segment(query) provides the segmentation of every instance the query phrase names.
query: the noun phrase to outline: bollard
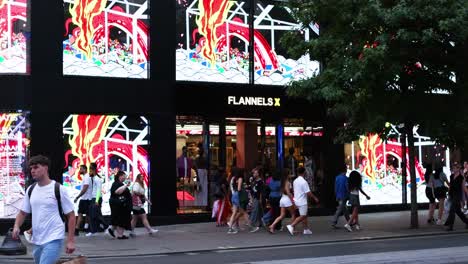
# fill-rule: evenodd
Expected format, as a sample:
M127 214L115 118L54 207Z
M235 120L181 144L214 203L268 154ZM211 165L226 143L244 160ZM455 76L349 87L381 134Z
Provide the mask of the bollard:
M26 246L22 243L20 236L16 239L14 239L12 235L13 230L9 229L2 244L0 248L0 254L7 255L23 255L27 254L27 250Z

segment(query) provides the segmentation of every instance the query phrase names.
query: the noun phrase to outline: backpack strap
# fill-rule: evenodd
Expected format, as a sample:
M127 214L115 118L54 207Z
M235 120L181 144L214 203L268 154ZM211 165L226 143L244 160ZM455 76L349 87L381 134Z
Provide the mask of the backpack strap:
M30 200L32 193L33 190L37 184L37 182L36 182L34 183L30 186L30 187L28 191L28 197Z
M63 222L65 222L65 219L61 202L60 186L61 184L57 182L55 182L54 191L55 191L55 195L57 202L58 206L59 214Z

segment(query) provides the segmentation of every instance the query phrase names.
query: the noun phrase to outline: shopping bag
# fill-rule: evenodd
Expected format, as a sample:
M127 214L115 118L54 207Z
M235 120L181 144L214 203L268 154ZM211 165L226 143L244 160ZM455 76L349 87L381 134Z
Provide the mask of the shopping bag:
M55 263L58 264L87 264L87 258L84 256L79 256L68 259L62 259Z

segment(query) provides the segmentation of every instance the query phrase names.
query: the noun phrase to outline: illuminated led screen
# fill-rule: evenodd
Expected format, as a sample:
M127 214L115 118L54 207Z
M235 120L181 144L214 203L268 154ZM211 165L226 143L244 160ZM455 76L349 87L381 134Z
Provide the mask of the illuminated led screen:
M28 0L0 0L0 74L17 73L27 73L28 68L27 63L28 50L30 34L30 29L28 15Z
M177 28L176 65L176 80L186 81L223 82L232 83L249 83L249 32L247 3L240 1L218 0L209 1L189 0L176 0L177 10L176 24Z
M410 191L411 187L410 178L410 167L408 161L406 169L401 167L403 148L401 142L397 139L388 139L386 142L376 135L369 135L367 136L362 136L359 141L353 142L349 144L345 144L345 153L346 163L348 167L348 173L352 170L357 170L361 173L363 180L363 189L372 199L366 200L362 194L360 200L362 205L380 204L398 204L402 203L402 179L403 169L408 175L405 184L407 191L407 201L411 202ZM426 182L424 175L426 170L423 165L423 161L431 160L435 164L440 164L447 176L449 172L450 155L447 150L443 150L427 137L421 137L416 134L415 150L417 150L415 158L415 164L417 191L417 199L418 203L426 203L428 200L425 194ZM409 160L407 148L407 160Z
M66 150L64 156L66 165L63 174L63 185L69 188L69 194L74 199L79 193L81 189L82 177L79 173L79 166L83 164L89 167L89 164L93 162L97 164L98 168L98 173L103 181L102 190L103 197L102 212L105 215L110 215L110 210L109 201L110 195L110 191L114 178L115 173L121 170L126 172L133 185L136 175L141 174L143 177L147 194L148 194L149 172L150 167L148 153L149 141L149 125L146 117L133 118L125 116L101 115L70 115L63 124L63 133ZM145 207L146 212L148 212L147 204L146 202ZM78 209L78 203L74 206Z
M149 0L116 0L112 1L102 0L64 0L65 26L65 32L63 42L63 75L73 75L148 79L149 72Z
M15 218L21 208L23 199L25 194L25 168L27 161L27 156L29 145L29 125L26 113L0 113L0 218Z
M290 82L313 77L319 70L319 62L312 59L310 55L306 54L299 57L293 57L288 54L287 48L279 42L286 32L296 32L303 41L307 41L318 36L319 32L319 28L317 24L312 24L303 29L300 23L293 19L288 8L278 5L278 1L263 1L257 1L255 12L254 29L254 76L256 84L271 85L284 85Z

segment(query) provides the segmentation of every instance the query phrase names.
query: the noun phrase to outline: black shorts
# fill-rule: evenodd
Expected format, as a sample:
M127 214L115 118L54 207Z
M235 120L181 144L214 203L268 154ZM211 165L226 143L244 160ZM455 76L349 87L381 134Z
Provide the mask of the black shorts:
M432 188L428 187L426 187L425 192L426 196L431 204L434 203L435 203L435 199L436 199L433 193Z
M90 200L80 200L79 203L78 210L78 214L82 214L87 215L89 212Z
M138 209L132 209L133 215L141 215L146 214L145 210L142 208Z

